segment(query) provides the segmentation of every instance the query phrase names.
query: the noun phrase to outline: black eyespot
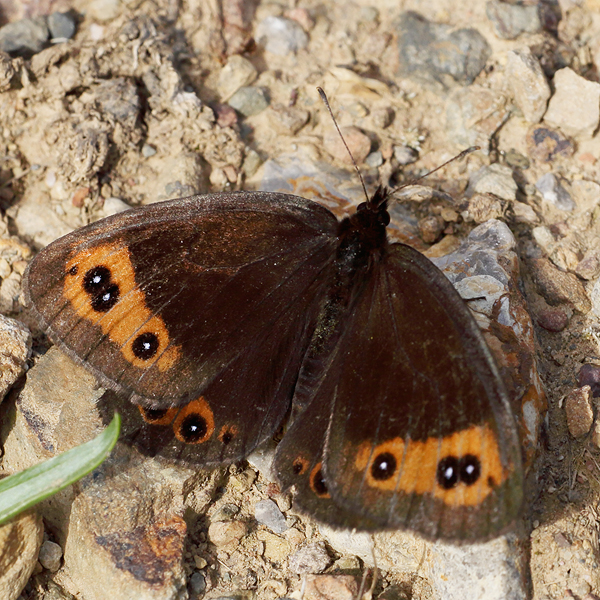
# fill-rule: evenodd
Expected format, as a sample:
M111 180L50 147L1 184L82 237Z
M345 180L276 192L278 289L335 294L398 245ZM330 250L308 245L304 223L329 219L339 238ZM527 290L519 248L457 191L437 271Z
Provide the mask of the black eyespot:
M78 267L79 266L75 265L71 267L68 272L71 276L73 276L77 275L78 271Z
M107 312L119 301L120 293L119 287L115 284L111 284L91 298L91 307L97 312Z
M313 475L312 482L312 487L315 492L318 496L328 496L328 490L322 471L322 469L318 469Z
M233 439L233 434L231 431L227 431L222 434L221 438L221 442L225 445L229 444Z
M292 471L295 476L299 475L303 472L304 468L304 463L299 459L298 459L293 463L292 467Z
M481 464L478 457L469 454L461 458L459 462L459 480L468 485L472 485L480 478L481 472Z
M136 357L142 360L148 360L154 357L158 350L159 346L158 338L155 333L145 332L136 337L132 344L132 351Z
M447 490L454 488L459 483L459 473L460 471L459 462L457 458L453 456L447 456L441 460L438 464L436 477L439 485L443 488Z
M204 417L196 413L189 413L182 421L179 427L179 433L186 443L195 443L201 440L206 436L208 429L207 423Z
M97 295L100 291L104 291L111 283L111 270L101 264L88 270L85 274L83 280L83 287L85 291L91 295ZM77 269L76 265L74 268Z
M142 408L144 415L145 419L150 422L154 422L159 421L168 413L168 409L152 409Z
M390 452L383 452L375 457L371 467L371 474L373 478L378 481L382 481L390 479L394 474L396 472L397 464L396 458Z

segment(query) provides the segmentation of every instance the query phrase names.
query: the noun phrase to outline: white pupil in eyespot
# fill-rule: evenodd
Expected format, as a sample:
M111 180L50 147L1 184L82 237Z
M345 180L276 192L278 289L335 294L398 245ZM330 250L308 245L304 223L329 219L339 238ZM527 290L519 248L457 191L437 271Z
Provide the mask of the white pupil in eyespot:
M444 472L444 476L447 480L448 479L452 478L453 474L453 469L452 467L448 467Z
M95 275L93 279L93 283L97 284L101 282L101 277L99 275Z

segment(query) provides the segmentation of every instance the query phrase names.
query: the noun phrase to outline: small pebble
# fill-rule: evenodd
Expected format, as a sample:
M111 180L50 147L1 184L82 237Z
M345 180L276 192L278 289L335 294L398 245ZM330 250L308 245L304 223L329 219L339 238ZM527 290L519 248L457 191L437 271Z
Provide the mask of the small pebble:
M45 48L48 42L49 34L46 18L40 17L34 18L26 18L19 21L13 22L0 27L0 50L6 52L12 56L19 56L30 57Z
M363 163L370 152L371 146L371 139L359 129L353 126L341 128L342 134L354 159L358 165ZM340 161L347 164L352 164L352 160L347 151L336 129L327 131L323 141L324 148L331 156Z
M600 397L600 366L589 363L582 365L578 373L578 386L581 388L588 385L591 389L593 397Z
M190 583L192 590L195 594L202 594L206 589L206 579L204 574L197 571L192 574L190 579Z
M506 165L495 163L491 165L482 167L471 175L469 179L469 184L466 193L467 196L471 196L475 193L484 194L492 194L504 200L513 201L516 199L516 194L518 187L513 177L512 169Z
M358 591L358 582L354 576L338 574L332 575L326 574L321 575L306 575L306 585L303 600L329 600L333 599L340 600L351 600L357 597Z
M542 295L549 304L558 304L563 303L572 304L575 309L582 314L586 314L593 307L581 282L574 274L561 271L554 266L547 258L540 258L531 260L531 272Z
M109 197L104 200L104 204L102 212L104 216L108 216L129 210L132 207L121 199L116 197Z
M536 320L539 325L548 331L553 332L561 332L567 325L569 320L567 315L562 309L549 307L542 310L536 315Z
M355 556L346 555L341 557L335 561L334 565L334 569L338 571L345 571L358 570L362 568L361 561Z
M288 565L290 570L295 573L300 575L310 573L312 574L321 573L327 569L332 560L323 542L318 542L305 545L289 557Z
M12 270L12 269L9 263L4 257L0 257L0 279L5 279L11 274Z
M224 170L220 168L214 167L211 172L209 176L209 180L212 186L218 189L222 189L228 186L229 181L227 176Z
M508 166L524 170L528 169L530 166L530 162L528 158L524 155L513 149L509 149L504 155L505 162Z
M146 158L148 158L155 155L157 152L155 148L149 144L144 144L142 148L142 155Z
M258 44L262 45L267 51L280 56L284 56L290 53L295 52L307 46L308 42L308 36L297 21L281 17L269 16L259 23L256 29L256 33L255 38Z
M590 250L585 253L583 257L576 267L574 272L581 278L589 281L594 279L600 275L600 252L597 250Z
M50 189L54 186L57 180L56 172L54 170L50 169L46 172L46 175L44 181L45 185Z
M452 142L459 147L465 147L476 145L487 148L489 144L489 140L504 123L507 113L507 107L506 98L495 90L491 90L475 84L467 87L459 87L449 94L446 104L446 119L448 134Z
M567 396L564 403L568 427L569 431L573 437L579 438L587 434L590 430L592 426L594 417L593 408L591 402L592 395L590 385L572 390Z
M123 8L123 4L121 0L91 0L86 3L86 15L87 17L98 21L107 23L116 19Z
M260 156L255 150L251 149L246 151L246 155L244 161L242 165L242 170L246 177L250 177L255 174L258 169L262 163Z
M544 162L551 162L560 157L568 157L572 155L574 151L574 146L567 138L558 132L543 126L539 126L531 129L528 133L526 140L529 155L532 159Z
M235 504L231 503L224 503L218 508L212 516L212 521L228 521L233 519L240 511L240 507Z
M600 121L600 84L586 79L577 74L571 68L566 67L557 71L554 75L553 82L555 91L550 100L544 120L549 126L558 128L567 135L584 139L591 139Z
M256 87L242 87L229 99L228 104L245 117L256 115L266 109L270 103L264 90Z
M492 23L499 38L512 40L516 38L522 33L536 33L541 31L541 25L538 13L538 4L514 4L497 0L491 0L486 3L486 12L488 17Z
M365 164L372 168L376 168L380 167L383 163L383 157L382 152L378 150L371 153L367 156L365 160Z
M387 128L392 122L394 118L394 111L389 107L383 107L385 108L375 109L371 114L371 118L374 125L376 127L383 129Z
M257 77L257 72L255 67L250 61L239 55L232 55L219 73L217 84L217 90L223 102L225 102L238 90L242 87L247 86L254 82Z
M577 207L569 194L560 183L553 173L547 173L538 179L535 185L545 200L557 208L564 211L572 211Z
M73 194L71 202L74 207L78 208L82 208L84 204L85 199L88 198L90 191L90 187L80 187Z
M47 570L51 572L56 572L60 567L63 554L62 548L57 544L51 541L47 540L41 546L38 559L41 565Z
M103 39L104 35L104 27L96 23L92 23L89 27L89 32L91 40L96 41Z
M76 29L76 23L71 14L56 12L49 15L47 19L48 28L50 33L50 37L54 40L63 39L70 39L74 36Z
M211 542L218 548L229 547L227 546L237 545L242 538L246 535L248 528L246 524L242 521L231 521L221 522L217 521L210 524L208 531L208 535Z
M405 145L393 146L394 157L398 162L399 164L403 166L414 163L418 159L418 155L417 151L410 147Z
M222 128L228 127L232 127L236 125L238 121L238 117L236 112L234 108L227 104L218 104L214 109L218 125Z
M258 522L264 525L274 532L280 534L284 532L289 528L285 517L275 502L271 500L261 500L255 504L255 517Z
M435 216L429 216L421 219L418 223L419 231L420 235L424 242L429 243L434 243L440 236L444 228L443 222Z
M556 245L556 240L553 234L547 226L539 225L531 230L533 238L538 245L547 255L551 255Z
M475 28L451 29L446 25L431 22L417 12L407 11L402 14L397 25L399 61L399 74L428 80L445 86L455 82L465 86L471 84L484 67L491 53L491 48L483 36Z
M286 107L279 105L273 108L270 123L277 132L283 135L294 135L308 122L310 114L307 111L297 107Z
M548 100L551 94L550 88L538 60L531 52L527 46L522 50L509 51L507 55L506 80L512 92L515 103L521 110L525 119L533 124L540 121L546 110Z
M483 223L491 219L496 219L502 217L503 213L503 205L497 196L489 193L475 193L468 201L467 209L462 213L465 220L472 221L476 223Z

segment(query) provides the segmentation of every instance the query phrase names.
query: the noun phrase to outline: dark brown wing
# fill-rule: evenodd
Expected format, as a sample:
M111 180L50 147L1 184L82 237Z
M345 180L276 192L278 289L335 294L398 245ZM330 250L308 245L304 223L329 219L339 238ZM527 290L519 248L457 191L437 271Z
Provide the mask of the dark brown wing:
M332 498L323 474L323 455L328 425L330 421L330 405L312 401L298 419L291 425L278 445L273 468L283 491L294 489L294 508L332 527L359 529L363 531L377 531L382 529L381 525L362 514L346 507L343 503L338 504Z
M504 387L480 331L461 298L440 271L422 255L405 245L391 245L383 261L375 266L364 292L351 309L332 361L313 398L310 408L331 414L323 461L324 482L334 502L346 510L380 524L380 528L410 528L427 537L456 540L483 539L499 532L513 521L521 505L522 491L521 455L517 432ZM307 431L307 422L296 426Z
M25 280L26 296L53 340L98 376L102 383L131 396L136 403L155 410L144 414L149 421L170 426L184 446L172 451L182 453L186 444L204 443L219 436L227 440L226 449L219 443L197 462L226 462L243 456L277 427L288 407L297 372L312 331L333 259L337 221L329 211L310 201L283 194L232 194L199 196L162 203L122 213L74 232L49 245L32 261ZM175 406L183 407L175 418L173 412L161 413Z

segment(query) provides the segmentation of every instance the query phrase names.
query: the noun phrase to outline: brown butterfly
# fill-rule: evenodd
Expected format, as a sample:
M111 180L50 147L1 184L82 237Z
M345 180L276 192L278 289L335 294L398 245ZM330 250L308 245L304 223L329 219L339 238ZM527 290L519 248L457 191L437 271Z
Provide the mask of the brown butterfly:
M159 203L115 215L74 232L50 244L31 263L25 278L26 298L46 331L64 351L90 369L102 384L139 405L139 427L129 440L148 453L205 467L239 461L278 430L291 410L293 419L275 454L275 471L284 489L295 487L297 507L328 524L367 530L409 528L426 537L460 541L485 539L502 531L516 518L522 502L523 480L520 440L504 386L486 343L467 307L441 271L415 249L387 241L389 192L381 186L352 216L339 222L327 209L311 201L287 194L256 192L209 194Z

